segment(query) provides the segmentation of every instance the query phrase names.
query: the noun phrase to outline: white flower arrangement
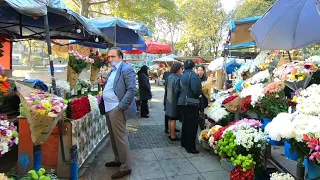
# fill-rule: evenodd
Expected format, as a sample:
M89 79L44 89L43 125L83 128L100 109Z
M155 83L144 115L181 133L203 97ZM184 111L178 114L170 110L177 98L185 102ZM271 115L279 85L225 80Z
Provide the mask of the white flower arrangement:
M262 147L263 148L267 140L267 136L266 135L262 130L261 128L254 128L252 127L248 124L242 123L237 127L237 131L235 133L236 138L235 141L236 144L239 145L243 146L248 152L251 148L255 147L260 148Z
M270 179L271 180L295 180L293 176L291 174L285 173L281 173L275 172L277 173L272 173Z
M264 63L266 59L272 52L271 50L263 50L265 51L261 51L254 60L250 67L250 72L254 72L258 70L260 65Z
M243 89L240 94L240 97L243 98L248 97L246 96L251 96L251 105L254 107L256 104L257 103L265 96L264 91L264 85L262 83L258 83L258 84L251 85L246 88Z
M314 85L312 85L306 89L301 91L300 93L301 94L294 98L294 99L297 103L296 110L296 112L301 113L306 115L319 116L320 116L320 85L312 84Z
M56 86L58 89L62 89L66 92L70 92L70 85L67 81L61 80L57 80L56 82Z
M280 113L265 127L265 131L272 140L279 141L283 138L288 139L292 138L295 136L294 133L294 126L292 122L294 116L292 114L286 113Z
M312 56L305 60L306 62L315 64L316 65L320 65L320 56Z
M89 94L88 97L91 109L91 111L99 111L99 107L97 98Z

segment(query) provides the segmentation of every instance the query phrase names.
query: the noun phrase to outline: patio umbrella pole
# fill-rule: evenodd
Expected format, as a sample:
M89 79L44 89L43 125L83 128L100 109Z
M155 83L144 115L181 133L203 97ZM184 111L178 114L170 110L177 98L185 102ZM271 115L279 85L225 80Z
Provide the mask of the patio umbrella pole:
M56 83L54 74L54 70L53 61L51 58L52 53L51 44L49 28L48 20L48 16L44 16L44 25L45 29L46 39L48 50L50 66L50 70L52 78L52 85L53 93L56 94L57 94L56 87ZM64 150L64 144L62 135L63 129L63 123L60 119L58 122L59 137L60 141L60 145L62 161L65 162L66 162L66 160Z
M117 33L116 29L117 23L117 17L116 19L116 23L114 28L115 34L114 47L117 47L117 41L116 43Z

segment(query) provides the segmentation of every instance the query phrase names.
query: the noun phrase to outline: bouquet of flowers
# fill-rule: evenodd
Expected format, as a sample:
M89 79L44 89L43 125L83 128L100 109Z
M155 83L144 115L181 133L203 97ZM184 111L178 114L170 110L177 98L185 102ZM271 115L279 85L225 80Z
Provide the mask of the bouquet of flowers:
M205 113L207 114L208 118L209 118L215 121L215 122L219 122L221 119L226 118L229 113L225 108L217 106L213 107L206 108L206 112Z
M200 133L198 138L199 142L202 142L204 140L208 140L210 136L208 136L208 133L209 129L205 129L200 132L202 133Z
M66 115L68 116L66 117L74 120L77 120L83 117L89 113L91 111L90 106L89 98L88 96L84 96L84 97L77 98L72 100L69 100L69 102Z
M19 141L18 135L17 128L14 124L9 122L7 116L3 114L1 115L0 116L0 157L2 156L9 151L11 147L15 144L17 145Z
M235 113L239 111L240 111L240 105L242 101L243 100L239 97L235 95L233 95L225 99L222 103L226 109L230 112Z
M276 173L272 173L270 176L270 180L295 180L293 176L290 174L286 173L282 173L274 172Z
M270 74L268 70L263 70L265 71L261 71L256 74L252 77L248 79L244 82L243 87L246 88L252 85L260 83L266 83L270 78Z
M264 93L267 94L273 94L281 92L283 89L284 91L285 86L283 82L281 81L274 81L276 82L272 82L267 85L266 86L264 89Z
M231 171L230 176L230 180L238 180L242 179L249 180L254 180L255 174L254 175L254 171L253 169L245 170L244 172L243 168L242 168L238 166L239 167L237 167Z
M30 127L32 139L34 144L41 144L45 142L53 129L56 125L59 119L62 117L63 113L67 107L67 101L62 98L52 94L35 91L33 91L26 97L24 97L19 93L22 105Z
M108 61L107 54L103 53L101 54L97 51L94 53L92 48L91 47L89 58L93 59L95 61L91 64L90 69L90 81L92 85L96 80L98 75L100 71L100 68L106 65L108 65Z
M298 113L302 113L306 115L319 116L320 114L320 85L312 84L314 85L312 85L306 89L301 91L298 95L293 98L293 102L294 101L297 103L296 110Z
M315 164L320 164L320 148L319 133L318 135L311 133L307 134L304 134L304 139L303 139L307 144L307 145L310 150L310 156L307 158L311 161L315 161L317 163Z
M298 62L296 61L291 63L285 64L281 66L273 71L274 75L274 78L278 79L282 81L285 81L286 86L295 91L301 88L306 88L312 77L312 74L318 70L317 66L311 63L303 62Z
M241 98L245 98L249 96L251 96L251 104L253 107L263 98L265 94L264 93L264 85L262 83L258 83L258 84L251 85L245 88L241 91L240 96Z
M3 74L4 72L3 68L0 63L0 105L4 104L3 103L3 99L5 95L6 96L11 92L13 92L15 86L14 83L9 83L11 82L7 81L7 76Z
M288 102L285 98L284 93L280 96L279 94L275 93L268 93L270 94L266 94L260 101L258 106L259 112L261 116L267 118L271 118L276 117L279 113L284 112L288 112L289 107L289 103ZM268 92L270 92L269 90Z
M279 57L280 53L280 51L274 51L274 53L273 53L267 57L264 61L260 63L259 68L259 69L263 71L264 70L269 70L271 72L275 69L280 59Z
M69 57L67 75L67 80L70 84L70 87L72 90L75 86L80 74L81 73L83 69L87 68L88 64L90 63L90 64L94 62L94 60L85 55L83 55L75 51L69 51Z

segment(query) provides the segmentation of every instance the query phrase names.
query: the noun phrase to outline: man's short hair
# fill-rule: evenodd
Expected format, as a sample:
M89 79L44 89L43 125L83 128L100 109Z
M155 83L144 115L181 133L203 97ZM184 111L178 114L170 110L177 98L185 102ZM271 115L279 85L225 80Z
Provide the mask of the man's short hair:
M117 47L113 47L109 49L109 51L112 50L116 50L117 51L117 55L123 59L124 56L122 50L119 48Z

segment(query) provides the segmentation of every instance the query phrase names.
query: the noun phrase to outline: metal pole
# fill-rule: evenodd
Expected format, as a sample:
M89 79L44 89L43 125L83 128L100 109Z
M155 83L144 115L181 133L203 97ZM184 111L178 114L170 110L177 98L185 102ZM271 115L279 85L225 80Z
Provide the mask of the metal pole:
M48 15L44 16L44 26L46 35L46 39L48 51L49 57L50 66L50 70L52 78L52 85L53 93L56 94L56 83L55 79L54 72L53 60L51 59L52 51L51 46L51 42L49 28L48 20L48 16L46 16Z
M51 44L49 28L48 17L47 15L45 16L44 17L44 26L46 35L46 39L48 50L50 66L50 68L52 79L52 85L53 93L56 94L57 94L56 87L56 83L54 73L53 59L52 61L51 57L52 53ZM64 150L64 146L62 134L63 129L62 129L63 124L62 121L59 121L58 123L59 135L60 141L60 145L62 157L63 162L66 162Z
M115 19L115 23L116 23L114 27L115 34L114 47L117 47L117 33L116 29L117 23L117 16Z

